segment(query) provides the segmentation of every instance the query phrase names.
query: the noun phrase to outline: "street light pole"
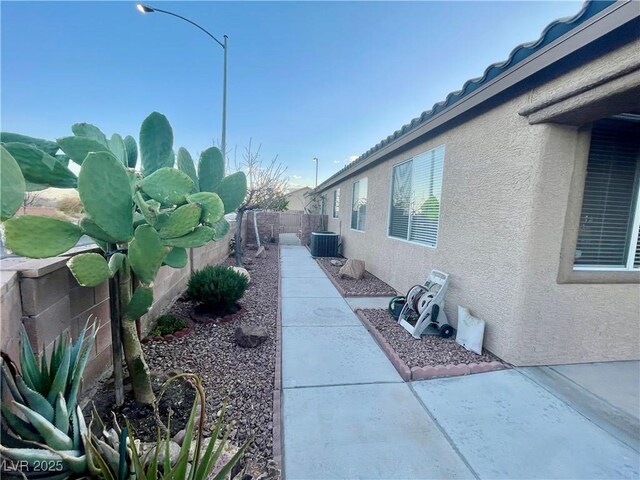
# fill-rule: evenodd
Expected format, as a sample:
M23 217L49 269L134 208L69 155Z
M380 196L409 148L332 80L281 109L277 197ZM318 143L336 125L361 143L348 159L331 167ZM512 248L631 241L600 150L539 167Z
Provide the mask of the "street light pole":
M318 184L318 168L319 160L316 156L312 159L314 160L316 164L315 179L315 188L317 188Z
M226 114L227 92L227 62L228 36L224 34L224 38L223 42L219 41L216 37L203 27L192 21L182 16L172 12L147 5L139 3L135 6L141 13L152 13L157 12L170 15L185 21L196 27L207 35L223 48L224 52L223 90L222 126L222 135L221 144L223 157L226 165Z

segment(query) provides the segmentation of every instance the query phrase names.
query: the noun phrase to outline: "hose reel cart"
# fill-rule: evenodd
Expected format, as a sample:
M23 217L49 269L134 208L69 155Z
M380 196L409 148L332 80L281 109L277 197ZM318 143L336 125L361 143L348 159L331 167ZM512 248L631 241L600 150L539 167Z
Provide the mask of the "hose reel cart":
M447 317L444 311L445 302L444 298L449 284L449 274L433 269L429 275L424 285L416 285L410 289L406 296L406 300L398 318L398 323L410 333L415 339L420 339L422 334L433 335L439 335L445 338L451 337L454 332L453 326L449 325Z

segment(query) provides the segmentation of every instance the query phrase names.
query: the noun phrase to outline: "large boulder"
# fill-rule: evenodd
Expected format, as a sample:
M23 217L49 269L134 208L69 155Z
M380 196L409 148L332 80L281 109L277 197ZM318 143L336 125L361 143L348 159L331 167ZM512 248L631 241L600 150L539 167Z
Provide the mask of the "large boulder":
M264 342L269 337L265 327L257 325L239 325L235 331L235 340L237 345L246 348L255 348Z
M344 265L339 271L340 278L350 278L355 280L359 280L364 276L365 270L365 262L361 260L352 259L348 259Z
M247 269L243 268L244 267L231 266L230 268L239 273L247 278L248 283L250 283L251 277Z

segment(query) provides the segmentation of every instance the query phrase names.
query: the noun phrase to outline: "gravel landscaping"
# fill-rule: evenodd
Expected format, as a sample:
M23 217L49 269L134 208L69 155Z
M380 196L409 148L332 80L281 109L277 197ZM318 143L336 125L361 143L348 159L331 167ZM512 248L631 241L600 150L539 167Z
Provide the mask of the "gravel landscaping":
M356 280L348 278L341 278L339 275L340 266L335 266L331 264L331 260L339 260L344 264L347 260L344 258L321 257L316 259L319 263L322 266L330 273L332 277L344 291L346 296L393 296L398 295L396 291L384 282L366 270L364 276L361 280Z
M362 313L382 335L409 368L453 364L465 364L496 361L501 360L483 348L483 355L478 355L465 349L455 342L454 336L447 339L437 336L424 335L421 340L414 339L403 327L398 324L391 314L385 309L362 309Z
M151 369L158 372L181 371L196 373L202 380L207 398L207 428L211 428L224 401L227 401L226 423L233 423L230 441L236 445L240 445L253 436L254 440L245 458L251 472L261 471L272 456L272 410L275 368L279 266L276 247L268 249L266 258L254 258L255 250L245 249L245 268L250 272L251 281L245 295L240 301L245 310L239 318L227 323L196 324L195 329L189 336L169 342L152 342L144 345L145 355ZM241 348L235 344L235 327L242 324L260 325L266 328L269 338L257 348ZM178 300L168 313L188 321L193 303L187 300ZM235 265L233 259L228 259L225 265Z

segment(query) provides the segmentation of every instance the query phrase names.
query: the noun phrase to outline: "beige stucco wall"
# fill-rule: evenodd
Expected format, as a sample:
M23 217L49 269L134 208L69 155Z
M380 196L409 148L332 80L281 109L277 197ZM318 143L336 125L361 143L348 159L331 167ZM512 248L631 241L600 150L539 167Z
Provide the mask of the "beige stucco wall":
M305 207L309 204L309 198L304 196L304 194L308 193L311 189L307 187L288 193L290 194L285 195L289 202L288 205L287 210L292 211L305 211Z
M453 275L445 311L455 326L457 318L457 304L469 307L473 314L488 321L484 345L507 362L520 365L640 358L640 291L637 284L557 284L559 263L568 199L575 194L569 188L580 141L577 128L546 124L532 125L517 112L534 100L554 93L561 87L577 86L602 74L604 68L640 52L639 41L629 46L594 62L594 66L567 74L532 92L525 93L378 165L327 190L330 196L334 188L341 187L341 219L329 218L329 230L341 232L345 257L364 259L368 270L402 292L423 281L433 267ZM439 145L445 145L441 216L437 248L432 248L387 237L390 181L393 165ZM366 232L359 232L349 229L352 183L362 177L368 177L368 203Z

